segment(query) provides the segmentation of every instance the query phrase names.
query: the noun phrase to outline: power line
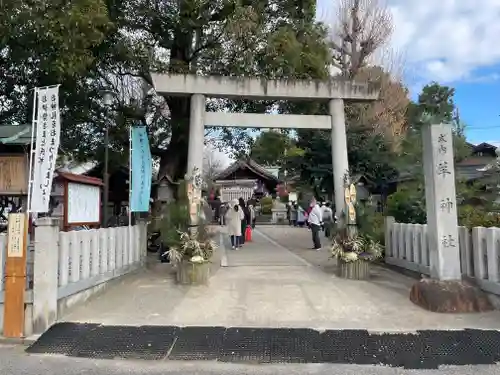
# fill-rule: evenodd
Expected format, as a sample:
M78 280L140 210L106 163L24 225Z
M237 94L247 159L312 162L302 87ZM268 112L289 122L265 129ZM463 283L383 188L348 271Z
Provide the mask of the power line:
M473 126L465 126L465 128L463 128L467 131L468 130L473 130L480 129L478 130L484 129L482 130L489 129L500 129L500 125L494 125L492 126L477 126L479 127Z

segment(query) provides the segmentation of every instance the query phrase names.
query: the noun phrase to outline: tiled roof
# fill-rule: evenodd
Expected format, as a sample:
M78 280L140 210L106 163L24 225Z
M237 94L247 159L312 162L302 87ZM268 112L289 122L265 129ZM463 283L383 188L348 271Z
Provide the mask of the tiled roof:
M471 156L466 158L460 162L455 164L457 167L468 166L474 166L483 167L487 165L492 162L495 158L486 156Z
M258 175L267 180L271 180L276 182L280 182L278 178L268 171L265 168L249 158L244 160L239 160L230 165L230 166L215 176L214 180L224 180L237 170L246 168Z
M0 143L14 145L26 145L30 144L31 140L31 124L27 124L23 125L0 125Z

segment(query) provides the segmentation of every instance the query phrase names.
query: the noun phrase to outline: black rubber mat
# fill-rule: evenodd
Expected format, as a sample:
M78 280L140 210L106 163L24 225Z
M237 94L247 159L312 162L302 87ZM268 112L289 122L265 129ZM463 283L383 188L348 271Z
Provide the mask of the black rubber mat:
M371 337L366 330L327 330L322 333L315 344L315 348L319 353L317 362L336 363L374 364L373 357L370 349Z
M320 361L320 353L315 346L319 340L320 334L319 332L311 329L274 329L270 338L271 358L271 362L286 363L314 363Z
M172 326L147 326L139 327L117 326L100 326L89 331L80 344L75 347L69 355L74 356L90 358L111 359L117 358L132 359L157 360L165 358L168 352L176 339L179 328Z
M224 339L224 335L226 330L224 327L184 327L179 331L177 338L168 358L172 360L216 360L219 358Z
M50 327L33 345L28 348L31 353L41 353L54 354L71 355L75 347L82 344L82 338L92 330L100 326L97 324L88 324L66 323L59 323Z
M460 365L493 364L500 362L500 332L491 330L421 331L411 334L400 333L370 334L364 330L329 330L322 332L309 329L240 328L152 326L133 327L129 326L106 326L87 324L60 323L52 327L26 350L30 353L44 353L93 358L113 358L159 360L216 360L226 362L278 363L332 363L392 366L417 369L436 368L441 365Z
M265 363L269 363L271 360L270 335L272 330L256 328L228 328L225 333L221 354L219 360L227 362L242 362Z

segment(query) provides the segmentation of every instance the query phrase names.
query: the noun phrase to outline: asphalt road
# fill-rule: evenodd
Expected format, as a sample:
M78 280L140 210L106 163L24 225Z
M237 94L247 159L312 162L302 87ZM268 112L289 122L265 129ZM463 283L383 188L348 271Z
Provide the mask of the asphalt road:
M96 360L45 355L28 355L24 353L24 347L17 345L0 345L0 375L123 375L274 375L391 375L500 375L500 365L496 366L448 367L437 370L407 370L384 367L320 364L302 365L289 364L285 365L246 365L211 362L138 361L116 360Z

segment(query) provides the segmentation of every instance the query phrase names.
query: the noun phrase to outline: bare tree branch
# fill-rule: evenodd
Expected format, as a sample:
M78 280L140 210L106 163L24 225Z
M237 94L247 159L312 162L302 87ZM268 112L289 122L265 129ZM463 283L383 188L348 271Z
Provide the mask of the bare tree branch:
M391 11L384 5L383 0L340 0L331 33L331 40L332 53L335 63L341 70L341 74L352 80L361 69L366 66L368 58L389 41L393 31L393 23Z
M213 181L217 174L221 172L225 167L225 162L222 156L216 149L209 145L207 145L204 150L203 171L204 178L207 185L211 185Z

